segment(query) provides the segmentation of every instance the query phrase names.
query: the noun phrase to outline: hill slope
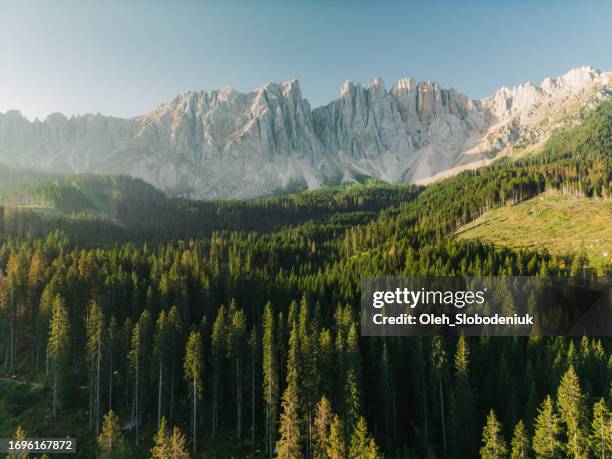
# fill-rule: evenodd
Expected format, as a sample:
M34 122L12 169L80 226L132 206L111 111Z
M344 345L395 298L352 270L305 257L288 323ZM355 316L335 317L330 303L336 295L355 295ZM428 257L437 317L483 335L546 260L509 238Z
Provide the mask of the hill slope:
M612 201L606 200L555 195L541 195L516 205L496 208L461 228L458 232L459 239L478 239L483 242L505 247L526 249L540 251L544 249L555 255L583 254L587 256L590 265L594 267L604 266L612 256L612 236L609 231L612 226Z

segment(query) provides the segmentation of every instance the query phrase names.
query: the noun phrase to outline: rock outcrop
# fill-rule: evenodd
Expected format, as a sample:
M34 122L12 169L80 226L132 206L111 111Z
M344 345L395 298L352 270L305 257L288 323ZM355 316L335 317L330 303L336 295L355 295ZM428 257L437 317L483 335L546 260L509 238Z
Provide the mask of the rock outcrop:
M58 113L32 123L15 111L0 114L0 162L8 165L55 172L127 173L142 178L171 193L203 198L254 197L288 189L315 188L322 184L357 180L367 176L398 183L426 181L441 174L478 165L514 145L536 144L546 138L552 130L574 119L578 112L612 95L610 85L611 74L583 66L561 77L545 80L539 87L529 83L511 89L503 88L485 99L474 101L453 89L443 89L438 83L407 78L400 80L387 90L381 78L375 78L367 87L348 81L342 86L339 99L313 110L303 97L297 80L267 85L249 93L240 93L228 87L218 91L187 92L145 114L128 120L91 114L68 118Z

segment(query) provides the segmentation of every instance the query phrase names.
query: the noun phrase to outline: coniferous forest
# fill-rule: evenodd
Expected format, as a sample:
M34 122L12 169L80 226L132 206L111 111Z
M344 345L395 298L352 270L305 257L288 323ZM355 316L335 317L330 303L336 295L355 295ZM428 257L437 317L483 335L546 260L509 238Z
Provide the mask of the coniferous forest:
M539 153L517 160L505 159L426 187L378 183L325 187L317 191L241 201L201 202L167 197L149 185L129 177L20 175L1 169L0 246L0 437L75 437L79 457L182 457L377 458L604 458L612 456L612 342L608 337L408 338L361 337L358 316L362 275L506 275L607 277L612 266L592 268L585 254L552 255L545 251L515 250L455 239L456 230L495 207L512 205L546 192L605 199L612 195L612 103L603 103L578 126L553 135Z

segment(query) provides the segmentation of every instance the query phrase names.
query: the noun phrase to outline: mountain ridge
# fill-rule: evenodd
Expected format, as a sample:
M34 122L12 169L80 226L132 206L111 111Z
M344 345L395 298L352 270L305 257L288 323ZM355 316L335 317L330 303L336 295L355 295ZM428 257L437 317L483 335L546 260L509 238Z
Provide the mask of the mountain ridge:
M342 85L340 98L313 109L302 95L298 80L267 84L251 92L241 93L227 86L219 90L187 91L143 115L126 119L93 114L67 117L57 113L31 123L15 110L0 115L0 162L49 172L129 173L173 194L204 198L244 198L270 194L280 189L297 188L316 188L322 184L357 181L362 177L373 177L394 183L417 183L458 168L474 168L517 145L541 142L555 129L564 125L579 110L611 97L610 84L611 74L588 67L574 69L560 77L545 79L539 87L529 82L511 89L503 87L493 94L480 100L473 100L453 88L445 89L435 82L415 80L409 77L399 80L387 90L382 79L377 76L366 86L349 80Z

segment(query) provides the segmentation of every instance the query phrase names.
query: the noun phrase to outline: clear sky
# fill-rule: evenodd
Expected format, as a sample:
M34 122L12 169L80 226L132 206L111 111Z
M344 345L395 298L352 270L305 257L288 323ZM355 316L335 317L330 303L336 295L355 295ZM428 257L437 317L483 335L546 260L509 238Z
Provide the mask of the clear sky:
M228 85L245 92L268 82L299 78L303 94L315 107L336 98L345 79L367 83L376 75L383 77L387 86L405 76L439 81L445 87L452 86L475 99L489 94L502 85L511 86L529 80L537 83L547 76L557 76L576 66L589 65L612 71L612 0L469 0L369 1L312 0L178 1L132 0L0 0L0 112L16 108L29 117L42 117L58 111L69 115L90 112L126 117L141 114L187 90L214 89Z

